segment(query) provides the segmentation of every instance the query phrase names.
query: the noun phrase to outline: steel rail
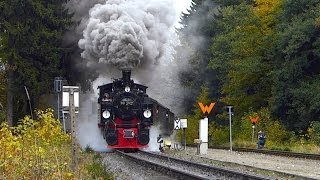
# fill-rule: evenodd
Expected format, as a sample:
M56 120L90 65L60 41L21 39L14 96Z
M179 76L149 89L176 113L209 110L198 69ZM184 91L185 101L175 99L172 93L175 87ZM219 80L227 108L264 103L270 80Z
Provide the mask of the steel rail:
M255 180L270 179L265 177L254 175L248 174L235 171L223 168L211 166L209 165L192 162L184 160L171 157L163 155L153 153L144 151L138 151L140 152L148 154L150 156L154 156L154 157L169 161L174 161L178 163L184 164L196 167L203 170L213 172L217 174L221 174L228 177L232 178L241 179Z
M139 165L147 166L152 169L172 176L178 179L192 180L197 179L204 180L208 180L210 179L206 178L189 173L175 169L159 164L143 159L141 159L127 153L121 152L123 151L114 151L117 153L125 157L134 161L135 162L141 164Z
M260 153L264 154L273 155L289 157L300 158L316 160L320 160L320 155L318 154L300 153L293 152L287 151L270 150L262 149L243 148L242 148L233 148L234 151L245 152L249 152ZM230 148L222 147L209 147L212 149L220 149L227 150Z

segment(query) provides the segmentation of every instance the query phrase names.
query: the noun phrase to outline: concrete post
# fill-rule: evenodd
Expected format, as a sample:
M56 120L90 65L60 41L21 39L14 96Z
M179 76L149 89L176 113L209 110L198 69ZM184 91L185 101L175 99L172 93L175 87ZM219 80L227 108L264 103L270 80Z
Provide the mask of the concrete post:
M208 148L208 119L206 116L205 118L200 120L199 132L199 136L201 140L200 149L200 154L207 154Z

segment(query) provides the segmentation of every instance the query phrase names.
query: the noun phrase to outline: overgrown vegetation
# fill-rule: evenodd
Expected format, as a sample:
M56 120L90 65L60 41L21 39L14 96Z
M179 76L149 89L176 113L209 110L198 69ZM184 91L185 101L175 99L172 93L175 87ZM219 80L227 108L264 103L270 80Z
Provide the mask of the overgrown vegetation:
M190 14L184 14L183 19L184 26L181 30L183 46L178 53L185 53L184 49L188 49L190 65L196 67L190 74L192 78L188 79L184 85L190 88L198 94L194 97L202 97L200 86L207 87L208 91L207 102L216 102L215 112L210 118L209 140L211 144L222 145L228 145L229 139L229 124L225 109L226 105L234 106L235 114L232 118L232 125L234 144L238 146L256 147L256 132L262 130L267 134L266 148L298 151L310 151L319 152L319 121L320 105L319 101L320 49L319 0L302 1L288 0L262 0L250 1L228 0L209 0L203 1L193 0L193 7L189 10ZM188 126L188 132L193 133L192 137L198 137L198 131L193 129L198 129L197 123L191 121L198 121L203 116L197 112L198 108L196 98L192 101L195 106L190 109L189 123L196 127ZM249 115L260 116L260 122L256 124L254 138L252 143L252 125L249 119ZM187 143L192 143L193 139L189 139ZM196 68L201 67L201 72ZM185 78L190 77L183 74ZM192 30L197 28L197 32Z
M77 153L77 165L74 171L71 167L72 158L71 153L71 140L70 135L63 133L60 122L56 119L53 118L53 111L49 109L45 111L37 111L37 120L34 120L27 116L15 127L8 127L7 123L2 123L0 127L0 179L99 179L112 179L111 175L104 172L104 168L101 164L101 161L97 161L97 157L93 159L94 154L83 152L78 148ZM93 171L92 168L98 168Z

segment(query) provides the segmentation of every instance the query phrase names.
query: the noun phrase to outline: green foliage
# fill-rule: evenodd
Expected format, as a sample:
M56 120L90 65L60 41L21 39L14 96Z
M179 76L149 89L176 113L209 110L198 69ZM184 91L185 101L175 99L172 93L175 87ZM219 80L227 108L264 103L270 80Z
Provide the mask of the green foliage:
M216 123L210 123L208 132L209 138L209 145L223 145L229 142L229 128L225 126L218 126L214 124Z
M25 179L88 179L91 172L86 167L88 163L93 161L93 156L86 154L81 154L79 149L77 149L77 166L74 171L71 167L72 163L71 148L71 139L70 135L64 133L61 128L62 127L59 121L53 117L53 111L49 109L45 111L37 111L37 120L34 120L27 116L19 122L18 127L8 127L7 123L2 123L0 127L0 176L5 179L21 179L22 177ZM99 167L97 164L95 167Z
M178 33L180 37L181 42L182 45L177 48L176 49L178 55L176 59L183 61L188 61L190 64L190 68L180 73L179 77L182 85L188 90L189 96L185 98L186 100L186 106L188 111L192 109L192 105L197 102L196 101L200 93L199 87L206 86L210 88L209 97L216 99L219 95L220 82L215 79L217 79L215 73L211 69L207 67L210 57L209 49L212 39L211 39L215 33L215 24L211 21L218 12L217 6L211 1L204 1L194 0L193 4L188 13L182 14L181 21L183 25L182 29L178 29Z
M274 56L275 62L279 68L272 72L273 80L272 84L271 109L274 114L285 124L285 126L296 133L303 131L305 134L310 122L319 120L319 112L320 104L316 102L318 98L318 91L320 67L318 49L319 51L319 29L317 25L316 20L319 16L320 3L317 1L300 1L298 2L286 1L283 8L283 12L280 16L281 21L277 26L278 33L275 44L275 51Z
M85 151L86 153L90 153L94 152L92 148L88 145L85 147Z
M202 87L200 96L197 99L197 103L194 104L193 110L193 114L185 117L188 121L188 127L186 130L186 136L187 144L193 144L194 140L199 138L199 123L200 119L204 118L204 116L198 104L198 102L202 102L204 104L210 104L211 102L208 96L209 94L209 89L205 87ZM181 140L182 135L183 135L181 131L180 131L178 135L180 138Z
M297 147L303 144L312 149L318 141L315 124L310 122L319 122L320 104L319 90L320 84L320 38L320 10L320 2L316 0L306 1L284 0L263 0L249 1L227 0L213 0L212 2L220 5L219 11L206 18L199 19L199 24L207 24L208 30L198 33L206 36L211 44L208 54L208 46L197 46L192 61L193 65L201 65L193 62L202 62L204 56L209 59L209 63L202 63L212 70L204 72L201 76L211 76L206 84L210 89L209 97L214 97L219 100L218 104L229 104L234 106L235 112L232 125L235 144L245 144L249 145L252 137L252 125L249 120L249 115L260 115L260 121L256 126L256 132L261 130L267 133L267 146L271 148L278 147L289 150L290 146ZM216 123L210 125L210 133L211 143L223 144L227 142L228 132L227 123ZM205 12L200 2L196 2L190 15L185 15L183 23L189 24L195 19L194 12ZM226 114L220 111L214 118L221 119L226 119ZM188 74L193 77L197 77L198 72L195 70ZM187 25L184 30L193 27ZM189 77L186 82L192 82ZM201 78L194 78L200 82ZM209 35L203 32L210 32Z
M112 174L105 171L106 167L103 163L102 161L102 157L99 153L95 153L94 157L94 161L86 166L86 170L88 171L91 176L92 179L97 179L110 180L114 179Z
M64 33L71 24L71 17L65 9L63 5L66 0L49 1L35 0L29 1L11 0L13 1L0 0L0 36L2 39L2 43L0 47L0 57L3 62L7 63L5 71L13 73L13 77L7 80L13 85L12 89L7 90L11 93L15 94L14 99L15 113L18 118L22 117L27 111L27 103L24 86L28 88L33 107L38 106L38 96L52 91L52 81L55 76L62 75L62 62L67 50L61 47Z
M310 128L309 126L307 133L308 131L308 137L309 137L311 142L319 146L320 144L320 122L318 121L313 121L312 123L311 121Z

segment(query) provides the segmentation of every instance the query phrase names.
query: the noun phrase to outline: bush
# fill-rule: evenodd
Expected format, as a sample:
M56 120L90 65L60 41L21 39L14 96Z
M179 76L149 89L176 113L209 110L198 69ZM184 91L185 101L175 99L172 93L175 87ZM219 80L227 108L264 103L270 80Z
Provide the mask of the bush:
M255 117L259 116L259 120L257 124L255 124L255 131L253 144L257 144L257 134L259 131L263 131L266 135L266 147L279 146L283 145L285 143L291 143L294 138L294 134L286 130L284 126L278 121L272 119L269 109L264 108L257 112L252 112L252 111L244 115L241 119L240 131L239 131L237 135L235 135L235 139L239 141L239 142L248 141L252 141L252 125L249 116Z
M307 134L310 139L310 143L311 142L317 145L320 145L320 122L318 121L315 121L311 122L310 126L307 131L309 133Z
M0 127L0 178L3 179L87 179L90 177L83 164L87 161L92 162L93 157L79 153L81 149L77 148L77 166L74 170L71 167L72 158L71 153L71 137L62 131L60 122L53 117L53 110L49 109L45 111L37 111L37 120L34 120L27 116L22 120L19 123L17 127L8 127L7 123L2 123Z
M229 129L230 128L221 126L217 126L213 123L210 123L209 126L209 141L210 145L221 145L225 144L229 142Z

